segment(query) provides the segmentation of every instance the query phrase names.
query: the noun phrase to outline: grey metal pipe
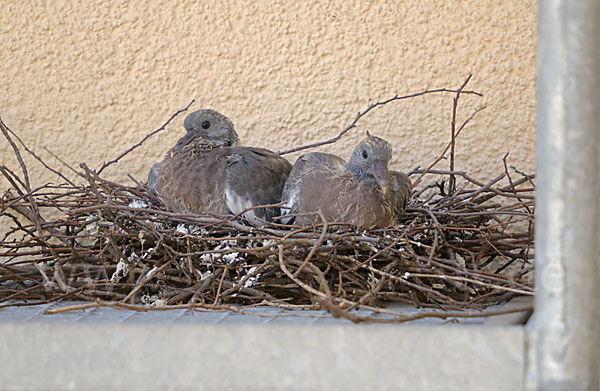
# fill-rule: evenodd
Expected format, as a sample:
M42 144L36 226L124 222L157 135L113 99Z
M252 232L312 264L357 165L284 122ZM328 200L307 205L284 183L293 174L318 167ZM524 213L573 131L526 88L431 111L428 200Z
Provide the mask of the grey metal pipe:
M536 200L536 308L533 322L534 342L533 359L537 388L543 390L598 390L600 317L599 252L599 144L600 118L598 110L600 90L600 0L540 0L538 19L537 100L537 177Z

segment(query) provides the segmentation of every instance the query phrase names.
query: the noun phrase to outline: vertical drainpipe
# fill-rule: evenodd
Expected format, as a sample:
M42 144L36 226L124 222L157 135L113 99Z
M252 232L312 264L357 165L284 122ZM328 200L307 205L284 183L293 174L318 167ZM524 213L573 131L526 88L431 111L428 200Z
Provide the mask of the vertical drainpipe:
M599 112L600 78L599 58L600 48L600 0L539 0L538 14L537 89L537 174L536 197L536 287L535 312L530 329L532 345L530 350L527 388L535 387L540 390L598 390L600 321L599 256L599 150L600 116Z

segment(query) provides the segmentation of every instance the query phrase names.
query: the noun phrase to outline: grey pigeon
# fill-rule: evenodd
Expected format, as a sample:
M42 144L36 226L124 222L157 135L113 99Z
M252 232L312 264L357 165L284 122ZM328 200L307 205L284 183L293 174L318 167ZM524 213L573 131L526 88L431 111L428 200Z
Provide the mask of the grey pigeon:
M301 156L296 162L284 187L282 197L283 207L282 212L295 215L295 223L302 225L309 225L319 221L318 210L328 222L345 222L362 229L384 227L392 225L396 216L396 209L403 211L405 201L408 197L401 173L399 177L392 175L393 189L388 187L390 180L387 166L392 153L391 145L384 139L367 134L367 138L357 145L348 162L335 155L317 152L308 153ZM292 221L284 218L284 222Z
M148 184L160 195L168 209L180 212L226 214L238 214L247 209L258 205L273 204L280 202L281 191L291 169L291 164L285 159L266 149L260 148L239 146L239 139L232 123L227 117L213 110L206 109L193 112L184 120L184 127L187 132L167 154L162 162L154 164L148 176ZM277 207L251 209L243 215L252 222L257 218L269 221L280 212Z

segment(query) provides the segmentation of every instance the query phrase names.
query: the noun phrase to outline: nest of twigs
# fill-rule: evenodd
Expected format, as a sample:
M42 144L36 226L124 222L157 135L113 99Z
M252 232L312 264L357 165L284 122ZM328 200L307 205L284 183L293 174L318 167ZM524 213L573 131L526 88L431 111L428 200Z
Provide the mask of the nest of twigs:
M325 221L312 227L284 226L274 223L255 228L236 216L214 216L176 213L165 210L154 193L141 183L127 186L108 181L84 165L78 170L79 184L56 171L65 179L65 183L34 188L28 183L27 170L13 139L21 140L0 121L4 135L13 147L21 164L22 176L3 166L0 170L12 186L2 198L0 215L14 222L0 242L0 306L73 299L118 304L132 308L181 306L215 308L231 305L249 305L264 304L281 307L320 307L355 321L361 320L350 311L361 308L377 312L394 302L449 311L482 310L492 305L502 304L519 295L532 295L534 192L533 177L505 167L505 172L487 183L479 182L463 172L415 169L410 178L418 183L401 224L385 229L358 231L348 226Z

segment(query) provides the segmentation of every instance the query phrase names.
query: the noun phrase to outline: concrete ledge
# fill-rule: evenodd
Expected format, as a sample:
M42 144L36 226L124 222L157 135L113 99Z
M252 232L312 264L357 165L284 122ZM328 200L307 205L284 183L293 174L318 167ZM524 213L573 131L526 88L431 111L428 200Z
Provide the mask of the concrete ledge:
M306 390L328 389L360 390L379 389L415 390L523 390L525 328L518 326L444 325L371 325L331 324L309 325L242 324L216 325L208 324L90 323L0 322L0 384L2 389L228 389L253 390L277 389Z

